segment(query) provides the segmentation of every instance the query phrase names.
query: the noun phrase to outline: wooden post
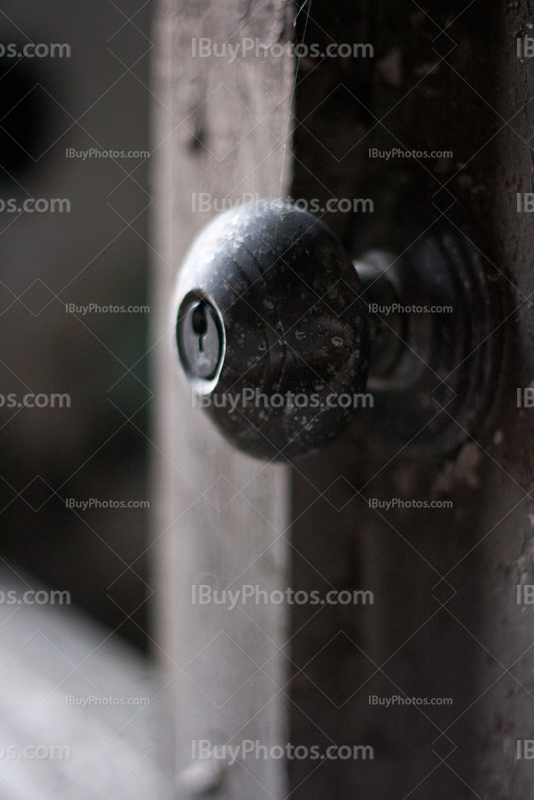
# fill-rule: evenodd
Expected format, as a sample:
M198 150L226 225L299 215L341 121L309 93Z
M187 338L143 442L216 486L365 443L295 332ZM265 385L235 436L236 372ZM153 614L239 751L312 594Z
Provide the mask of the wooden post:
M290 9L282 0L266 4L248 20L246 5L230 0L161 5L155 29L159 55L156 60L156 126L157 168L154 178L157 212L155 269L159 324L154 332L157 357L156 427L159 452L154 480L158 499L157 544L158 580L161 590L157 600L160 652L165 660L176 700L178 784L183 792L195 779L187 770L194 761L195 741L204 740L216 745L238 745L244 740L284 746L288 739L283 689L290 675L283 645L288 637L286 606L253 602L230 610L228 605L193 603L193 587L208 586L219 592L255 585L268 592L285 589L288 566L288 471L282 466L267 465L237 453L217 434L197 408L193 410L191 396L180 382L172 347L174 328L168 312L177 270L195 234L225 202L238 202L248 193L270 199L288 192L293 68L292 57L264 58L201 57L199 39L208 40L219 47L257 38L263 43L284 39ZM250 758L228 768L219 797L234 800L283 797L287 794L284 761Z

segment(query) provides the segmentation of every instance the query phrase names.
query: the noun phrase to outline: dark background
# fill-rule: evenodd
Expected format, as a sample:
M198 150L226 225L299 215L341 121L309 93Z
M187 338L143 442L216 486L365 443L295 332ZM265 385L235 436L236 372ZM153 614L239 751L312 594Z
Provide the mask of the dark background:
M67 148L127 151L149 151L149 77L151 4L136 0L56 0L42 5L29 0L7 0L0 11L0 42L21 47L28 42L69 44L71 57L0 57L0 198L21 204L25 198L69 199L71 213L0 213L0 394L65 393L71 395L71 408L0 408L0 555L16 570L24 568L54 587L71 591L72 600L144 648L150 593L145 553L149 509L67 509L65 500L146 501L147 421L149 396L147 358L150 313L66 313L65 303L131 306L147 305L147 217L151 202L147 179L149 158L66 158Z

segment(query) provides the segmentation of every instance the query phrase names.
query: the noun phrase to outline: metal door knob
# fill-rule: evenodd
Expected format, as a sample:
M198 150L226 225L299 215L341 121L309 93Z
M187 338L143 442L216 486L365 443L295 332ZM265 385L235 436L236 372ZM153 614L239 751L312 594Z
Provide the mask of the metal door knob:
M408 456L451 451L476 432L491 402L500 352L495 330L500 314L498 297L478 258L478 253L460 233L440 224L401 255L383 249L368 252L355 263L330 229L316 217L296 207L279 202L260 202L226 212L212 221L195 240L179 273L173 309L176 326L176 350L181 372L191 390L194 404L202 407L228 439L247 454L266 459L290 460L324 448L339 436L359 414L365 431L404 447Z

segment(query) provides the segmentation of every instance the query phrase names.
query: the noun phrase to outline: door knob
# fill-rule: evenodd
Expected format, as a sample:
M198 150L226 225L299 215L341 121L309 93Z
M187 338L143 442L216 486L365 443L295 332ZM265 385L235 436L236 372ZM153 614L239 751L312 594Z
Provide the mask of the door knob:
M494 278L485 272L477 250L460 230L438 216L424 235L413 238L416 210L400 209L390 247L382 245L352 258L325 223L302 209L280 202L258 202L226 212L209 223L194 242L179 272L173 307L176 351L181 373L191 390L192 403L201 407L235 446L253 456L273 460L293 459L321 449L336 439L356 419L364 436L402 448L405 455L417 457L451 452L477 433L491 404L500 359L499 325L501 314ZM404 252L400 252L399 230L409 242Z

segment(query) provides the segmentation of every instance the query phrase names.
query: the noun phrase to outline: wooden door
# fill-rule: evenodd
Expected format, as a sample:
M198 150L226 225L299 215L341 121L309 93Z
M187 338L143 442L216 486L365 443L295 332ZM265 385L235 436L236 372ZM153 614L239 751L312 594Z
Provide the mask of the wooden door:
M156 203L154 289L160 319L154 331L157 447L153 477L158 510L155 536L158 644L175 700L177 778L183 798L213 787L220 798L337 798L529 798L533 711L531 586L532 578L532 429L529 391L533 359L529 216L532 166L530 37L534 20L527 6L460 1L313 0L296 8L283 0L161 0L155 27L158 52L155 62ZM353 254L380 235L392 191L407 183L475 246L490 277L498 283L506 311L492 336L507 335L492 407L476 440L469 436L455 456L409 460L402 448L376 447L377 432L360 421L331 448L290 468L244 457L225 442L191 401L178 379L169 304L180 263L194 236L223 204L252 196L317 201L318 210ZM193 594L202 584L207 594L250 587L266 592L347 592L351 603L260 602L201 605ZM212 764L193 767L200 740L229 748L251 741L255 749ZM355 214L324 211L330 198L359 200ZM254 43L249 53L216 55L208 46L239 45ZM350 56L321 58L329 45L350 45ZM292 40L308 46L307 52L283 47Z

